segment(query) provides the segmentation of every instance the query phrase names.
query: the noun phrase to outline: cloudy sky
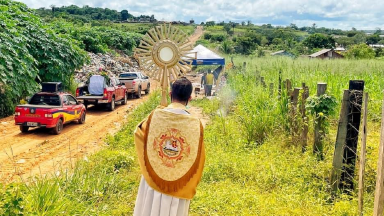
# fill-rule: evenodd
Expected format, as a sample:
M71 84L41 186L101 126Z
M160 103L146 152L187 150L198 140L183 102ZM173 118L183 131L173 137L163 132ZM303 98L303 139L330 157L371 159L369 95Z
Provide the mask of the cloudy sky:
M32 8L49 7L50 5L61 6L68 6L72 4L79 6L88 5L94 7L98 7L114 9L119 11L126 9L132 14L136 16L142 14L149 15L154 14L156 19L167 21L175 20L188 21L192 18L198 23L212 20L217 22L222 21L233 21L238 22L250 20L254 24L288 25L293 22L298 26L311 26L314 22L319 27L324 27L342 29L350 29L354 27L358 29L373 30L378 27L384 30L384 4L383 0L270 0L175 0L97 0L93 1L89 0L20 0Z

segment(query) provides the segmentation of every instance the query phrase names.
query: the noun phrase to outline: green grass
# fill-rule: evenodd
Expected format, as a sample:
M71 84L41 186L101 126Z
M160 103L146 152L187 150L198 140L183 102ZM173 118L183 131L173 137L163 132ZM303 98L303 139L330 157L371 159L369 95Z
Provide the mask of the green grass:
M204 111L211 114L212 122L205 130L207 150L207 161L203 179L191 209L195 215L357 215L357 190L352 191L350 195L339 194L335 197L331 195L329 183L342 91L348 88L348 80L353 79L361 79L366 82L365 89L370 94L368 135L367 146L367 161L365 177L365 208L364 213L368 215L372 214L375 182L377 166L380 120L382 98L384 62L376 60L368 61L333 60L319 60L280 58L255 58L240 56L234 58L237 69L227 71L229 75L228 85L220 96L220 100L216 102L205 100L194 102L194 104L203 107ZM285 101L280 102L277 97L278 75L280 69L284 79L292 79L293 87L300 86L303 81L310 87L310 95L316 94L316 86L318 82L328 82L328 94L334 95L337 99L338 103L336 114L330 117L330 128L325 140L325 159L319 162L312 153L313 133L313 119L311 118L307 153L302 153L300 147L291 142L290 135L286 129L287 123L286 109L288 105ZM256 85L256 71L266 79L267 85L272 82L275 87L273 97L267 98L268 90ZM216 109L230 105L229 113L224 118L217 114ZM243 61L247 61L247 70L241 69ZM247 139L248 133L254 135L249 143ZM264 136L262 140L256 141L259 136ZM229 97L231 102L227 103Z
M205 99L192 101L192 106L202 107L205 114L211 118L210 124L206 126L204 136L206 148L206 162L202 179L197 189L197 193L191 203L190 215L332 215L340 216L357 215L357 190L352 191L349 195L338 194L335 196L331 195L329 182L342 90L348 88L348 79L362 79L366 81L366 89L370 94L368 135L367 144L367 158L364 207L364 215L371 215L373 210L373 202L380 133L379 115L382 98L384 62L376 60L367 61L290 59L286 58L255 58L235 56L234 61L238 69L228 70L228 84L219 94L219 98L212 100ZM0 214L23 212L26 216L35 213L39 215L132 215L140 177L140 173L133 141L133 132L136 126L160 101L159 93L154 93L150 99L132 112L126 125L114 136L109 136L106 140L109 146L87 159L78 162L73 172L49 178L39 179L29 184L16 184L0 187ZM339 104L335 115L330 117L330 127L324 143L324 160L320 161L312 154L313 132L313 121L311 117L308 150L303 154L300 147L290 141L286 95L282 100L278 100L276 88L273 97L269 97L269 91L255 85L256 71L266 78L267 84L273 82L277 88L278 70L282 70L283 79L290 78L295 86L300 86L303 81L310 87L310 94L314 95L317 82L328 82L328 93L335 96ZM243 70L240 66L243 61L247 61L247 69Z

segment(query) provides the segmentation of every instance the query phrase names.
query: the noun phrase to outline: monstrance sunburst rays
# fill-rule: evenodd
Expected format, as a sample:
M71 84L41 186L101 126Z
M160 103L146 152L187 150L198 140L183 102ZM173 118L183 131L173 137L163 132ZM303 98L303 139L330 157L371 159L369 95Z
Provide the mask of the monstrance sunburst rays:
M166 98L166 94L169 82L175 80L179 77L185 75L191 68L191 62L196 58L191 57L195 55L190 52L192 49L192 45L186 34L179 29L174 27L169 24L166 24L150 29L142 39L139 46L135 50L135 55L138 60L140 66L146 73L150 77L160 82L162 89L162 98L161 105L166 106L167 102Z

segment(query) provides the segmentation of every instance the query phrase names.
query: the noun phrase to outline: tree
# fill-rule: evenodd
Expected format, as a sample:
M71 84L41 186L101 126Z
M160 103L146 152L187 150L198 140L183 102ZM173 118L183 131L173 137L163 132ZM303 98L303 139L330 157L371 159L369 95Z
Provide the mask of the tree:
M247 22L247 26L251 26L252 24L252 23L249 19Z
M242 26L245 26L246 24L245 20L244 22L243 20L241 23Z
M343 47L347 47L354 44L354 42L353 38L349 37L338 37L340 38L336 38L335 40L338 45Z
M310 49L319 48L333 48L335 45L335 41L331 36L327 36L319 33L315 33L306 38L302 43Z
M351 59L371 59L375 57L376 55L375 51L370 47L367 45L363 43L361 44L355 45L353 46L346 52L345 57Z
M354 41L355 44L359 44L367 42L366 41L366 35L365 33L360 31L361 32L357 32L353 37Z
M252 31L248 31L250 32L247 32L242 36L237 37L236 40L236 46L235 48L237 53L245 54L248 55L252 53L261 43L262 39L262 35L254 32Z
M223 53L228 54L232 53L233 51L232 43L228 40L226 40L222 42L220 46L220 49Z
M235 27L239 24L238 23L232 22L230 21L229 23L232 28L233 28L233 33L235 31Z
M377 44L380 40L381 39L379 35L380 34L375 34L368 36L366 39L366 43L369 44Z
M126 10L122 10L121 13L121 19L122 21L126 21L128 19L129 15L128 11Z
M376 49L375 52L376 57L380 57L384 56L384 49L380 47Z
M51 7L52 12L52 16L54 16L56 6L54 5L49 6Z
M376 28L376 30L374 34L377 35L381 35L381 31L382 32L380 28Z
M228 23L224 25L223 28L226 32L228 34L230 34L231 29L231 25Z
M298 30L299 29L296 24L292 23L290 25L291 30L292 29Z
M215 26L215 21L207 21L205 24L206 27Z

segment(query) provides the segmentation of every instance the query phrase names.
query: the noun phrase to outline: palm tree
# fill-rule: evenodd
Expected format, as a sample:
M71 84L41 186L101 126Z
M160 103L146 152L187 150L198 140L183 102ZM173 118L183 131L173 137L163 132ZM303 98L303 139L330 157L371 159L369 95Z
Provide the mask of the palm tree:
M50 5L50 8L51 6L53 17L55 12L55 7L57 6L54 5Z

